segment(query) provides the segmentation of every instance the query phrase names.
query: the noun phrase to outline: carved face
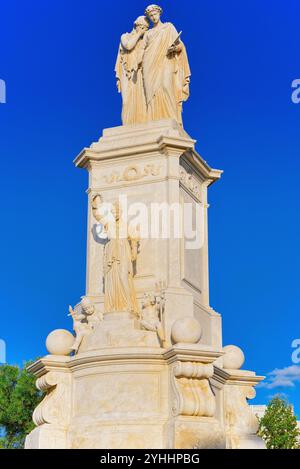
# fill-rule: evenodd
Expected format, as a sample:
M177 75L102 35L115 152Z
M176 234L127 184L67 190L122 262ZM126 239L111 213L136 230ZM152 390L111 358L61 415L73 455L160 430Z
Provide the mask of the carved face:
M149 298L150 303L152 306L156 304L156 297L154 295L150 295Z
M146 32L148 30L148 26L144 24L138 23L135 25L135 29L138 31L142 31Z
M155 9L148 13L148 17L151 22L155 25L155 24L159 23L161 15L160 11Z
M83 313L88 316L93 314L94 312L94 305L87 297L83 297L81 301L81 308Z
M154 306L156 303L156 297L152 294L145 294L143 300L143 306L145 307Z
M135 29L138 31L142 31L146 32L149 28L150 22L149 24L149 20L144 16L141 16L137 18L134 24Z
M82 309L85 315L89 316L93 314L94 312L94 305L92 304L84 304L83 306L82 304Z

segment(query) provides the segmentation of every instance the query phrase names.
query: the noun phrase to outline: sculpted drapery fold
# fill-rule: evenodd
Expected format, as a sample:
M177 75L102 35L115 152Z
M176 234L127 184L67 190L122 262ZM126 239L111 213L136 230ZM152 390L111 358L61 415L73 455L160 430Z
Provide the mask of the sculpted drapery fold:
M106 210L102 210L102 197L97 193L92 199L92 211L94 216L98 223L97 237L105 242L104 249L103 267L104 279L104 313L127 312L139 317L139 309L133 281L133 262L136 261L139 232L131 233L122 217L122 211L118 202L115 202L110 209L108 218L104 214Z
M139 310L133 282L133 262L135 259L134 251L132 250L131 243L135 241L128 238L121 238L119 234L122 230L126 230L126 227L121 227L122 220L116 220L116 224L112 229L117 232L110 233L109 226L107 227L108 233L108 242L105 246L104 253L104 274L105 284L104 309L106 313L120 311L124 311L131 312L137 315Z
M123 104L122 113L122 121L124 125L140 123L147 121L147 112L144 92L143 87L143 82L141 66L144 47L144 41L142 35L148 27L148 23L145 17L139 17L135 22L133 32L122 34L115 68L118 90L122 95Z
M158 5L150 5L145 12L146 17L139 17L135 22L133 31L122 35L115 71L119 90L122 94L123 103L122 116L123 125L133 124L162 119L171 118L182 124L182 103L189 98L189 84L191 74L185 47L176 29L172 23L161 23L160 18L162 11ZM148 29L150 19L154 27Z
M181 123L182 102L188 98L189 94L189 88L188 86L190 74L191 75L185 48L181 41L181 51L168 54L168 50L178 37L178 33L175 28L171 23L165 23L159 28L157 27L152 29L145 34L145 48L142 65L144 85L148 115L148 120L156 120L166 118L173 118Z

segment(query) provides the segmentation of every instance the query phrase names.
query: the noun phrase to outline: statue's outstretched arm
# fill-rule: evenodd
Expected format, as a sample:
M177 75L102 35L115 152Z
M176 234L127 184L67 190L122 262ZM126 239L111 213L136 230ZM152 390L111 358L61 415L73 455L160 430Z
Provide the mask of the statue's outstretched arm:
M136 261L138 252L138 240L134 239L131 239L130 246L131 244L131 259L133 262Z
M129 227L131 228L129 231L129 237L131 249L131 257L132 261L135 261L137 258L138 251L138 247L141 237L140 231L140 227L139 225L135 227Z

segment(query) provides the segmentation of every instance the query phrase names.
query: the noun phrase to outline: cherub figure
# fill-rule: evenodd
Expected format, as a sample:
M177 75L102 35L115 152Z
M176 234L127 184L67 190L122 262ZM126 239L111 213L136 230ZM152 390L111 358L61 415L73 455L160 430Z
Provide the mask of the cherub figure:
M76 354L80 346L85 335L89 334L93 329L93 325L90 319L95 313L95 306L89 298L83 297L80 303L73 309L72 306L69 306L69 316L72 316L73 320L73 327L76 337L73 344L71 348Z
M145 293L142 304L142 308L141 319L140 323L143 328L147 330L156 332L160 341L162 347L166 347L166 342L164 329L162 323L162 311L160 298L151 293Z

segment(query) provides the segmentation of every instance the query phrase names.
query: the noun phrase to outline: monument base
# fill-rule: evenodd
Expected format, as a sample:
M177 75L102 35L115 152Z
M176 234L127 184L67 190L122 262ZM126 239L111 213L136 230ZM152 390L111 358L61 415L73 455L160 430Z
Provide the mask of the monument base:
M104 315L104 320L96 324L92 333L85 336L80 347L80 353L107 347L124 347L137 346L160 347L156 332L147 331L142 329L137 318L127 313L117 312L119 313L111 313Z
M37 386L47 394L32 416L37 427L26 439L26 448L100 448L104 449L240 448L257 447L258 422L247 403L254 395L253 387L263 378L252 372L239 370L245 360L242 351L236 346L222 347L221 316L210 307L208 272L208 187L220 178L222 171L211 168L195 150L195 142L176 121L168 119L141 124L105 129L99 141L84 149L75 160L76 167L87 168L89 175L88 202L87 281L86 296L71 311L76 340L69 331L55 330L47 337L47 347L51 354L39 360L28 368L37 376ZM136 250L132 250L131 240L125 251L116 240L118 257L114 256L109 237L106 245L96 236L99 219L98 202L115 204L119 198L126 199L125 209L138 202L151 222L155 207L167 207L160 217L166 221L178 207L181 229L185 223L196 235L194 244L186 234L166 237L142 231ZM107 270L113 264L124 280L124 265L130 272L130 282L123 281L130 298L135 295L138 308L127 307L139 313L120 311L105 313L105 294L119 298L120 282L113 287L110 279L106 290ZM68 357L71 349L79 352Z
M253 420L245 423L245 415L254 417L247 403L241 400L242 393L239 385L230 383L231 374L212 365L214 361L222 355L222 351L213 351L210 347L182 344L165 350L158 347L111 347L94 351L82 352L72 357L48 355L31 365L30 370L38 377L37 386L46 392L46 396L36 409L33 417L37 427L27 437L25 447L29 449L60 448L64 449L87 448L107 449L198 448L252 447L256 447L253 432ZM228 402L226 386L235 386L240 399ZM245 372L252 386L261 380L253 373ZM244 421L242 426L233 425L240 420ZM241 372L239 379L245 380L245 375Z

